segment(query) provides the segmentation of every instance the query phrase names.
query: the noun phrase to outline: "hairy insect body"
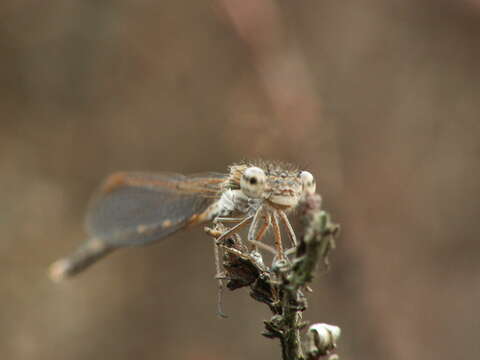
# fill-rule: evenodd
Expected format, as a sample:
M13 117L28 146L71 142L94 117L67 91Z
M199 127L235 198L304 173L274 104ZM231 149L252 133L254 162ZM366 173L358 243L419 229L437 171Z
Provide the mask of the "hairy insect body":
M264 236L272 229L275 245L274 251L280 258L284 257L280 227L284 226L293 246L296 246L296 238L286 214L289 210L294 209L306 194L315 192L315 183L312 174L287 164L259 161L232 165L227 174L209 173L188 176L170 173L118 173L109 177L93 199L87 212L86 223L89 240L73 254L54 263L50 269L50 276L57 281L77 273L115 249L120 247L145 245L164 238L182 229L209 221L222 222L228 217L228 222L237 222L237 225L227 230L223 237L236 232L243 226L248 225L248 240L255 249Z
M218 217L230 216L236 213L244 215L250 215L254 213L260 205L260 199L252 199L248 197L240 190L234 190L228 189L222 193L221 197L216 203L212 204L209 210L209 220L213 220Z

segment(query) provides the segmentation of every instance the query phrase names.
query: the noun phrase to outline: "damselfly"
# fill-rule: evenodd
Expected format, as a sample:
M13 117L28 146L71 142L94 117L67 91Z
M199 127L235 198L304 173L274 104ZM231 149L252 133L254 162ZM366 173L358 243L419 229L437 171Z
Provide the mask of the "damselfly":
M119 172L108 177L92 199L86 215L86 230L90 238L71 255L53 263L50 268L50 277L57 281L69 276L76 274L114 250L123 247L145 245L164 238L182 229L210 221L236 224L221 234L217 241L235 233L249 224L247 240L255 250L270 228L275 240L276 257L284 257L280 225L284 226L292 244L296 246L296 236L287 216L290 210L294 209L305 196L315 192L315 182L312 174L285 163L256 161L230 165L228 174L206 173L188 176L171 173L137 173Z

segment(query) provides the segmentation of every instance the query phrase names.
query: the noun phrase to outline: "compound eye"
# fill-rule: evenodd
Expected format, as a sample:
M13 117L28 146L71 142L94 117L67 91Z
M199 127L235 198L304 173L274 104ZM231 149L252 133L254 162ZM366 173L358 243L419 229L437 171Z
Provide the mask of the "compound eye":
M244 172L240 180L240 187L243 193L249 197L258 198L262 196L265 189L266 181L266 176L263 170L257 167L248 167Z
M311 194L315 193L316 187L315 179L311 173L307 171L303 171L300 173L300 177L302 181L303 186L303 190L305 194Z

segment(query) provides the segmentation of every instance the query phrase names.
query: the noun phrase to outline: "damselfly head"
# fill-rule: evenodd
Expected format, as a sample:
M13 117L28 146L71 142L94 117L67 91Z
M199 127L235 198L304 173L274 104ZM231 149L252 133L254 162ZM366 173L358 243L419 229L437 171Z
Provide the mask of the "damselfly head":
M230 185L234 188L239 188L246 197L254 199L262 199L269 203L271 206L283 208L292 208L296 206L301 198L306 194L315 192L315 182L312 174L307 171L301 171L291 165L262 162L261 163L233 165L230 169Z

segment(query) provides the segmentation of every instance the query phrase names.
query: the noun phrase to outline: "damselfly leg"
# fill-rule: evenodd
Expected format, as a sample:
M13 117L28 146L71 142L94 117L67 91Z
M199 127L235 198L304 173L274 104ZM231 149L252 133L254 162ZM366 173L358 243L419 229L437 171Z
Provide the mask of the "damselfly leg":
M278 213L274 210L272 219L273 231L274 238L277 255L279 259L284 260L285 256L281 237L281 231L278 218L279 217Z
M284 211L280 210L278 210L278 212L280 216L280 218L284 225L286 229L293 248L296 248L297 244L297 241L295 233L291 224L287 216Z

